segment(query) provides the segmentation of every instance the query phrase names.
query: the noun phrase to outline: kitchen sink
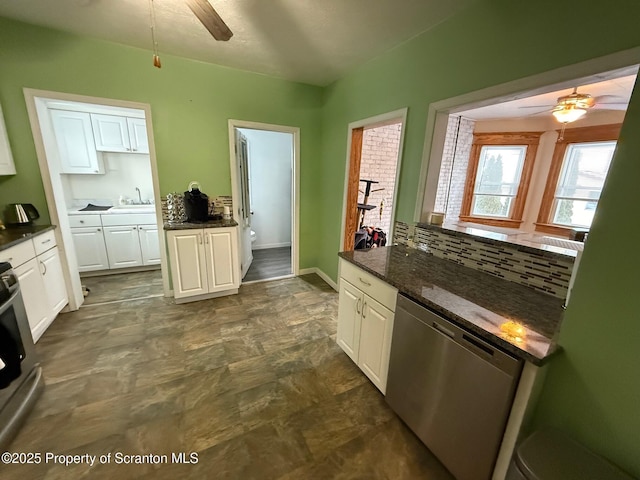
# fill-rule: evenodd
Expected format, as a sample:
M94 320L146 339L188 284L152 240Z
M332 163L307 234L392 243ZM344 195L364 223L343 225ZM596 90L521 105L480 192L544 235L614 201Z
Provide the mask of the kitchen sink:
M131 204L129 205L121 205L115 206L109 209L108 213L155 213L156 209L154 204Z

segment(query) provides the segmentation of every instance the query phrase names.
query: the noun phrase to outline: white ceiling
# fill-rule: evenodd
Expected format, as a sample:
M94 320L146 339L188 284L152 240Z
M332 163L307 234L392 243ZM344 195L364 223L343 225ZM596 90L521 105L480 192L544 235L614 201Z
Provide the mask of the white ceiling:
M194 16L183 0L154 0L160 57L165 53L317 85L328 85L350 70L434 26L471 4L473 0L208 0L235 34L229 42L216 42ZM151 50L149 0L1 0L0 16L11 18L78 34ZM171 62L163 58L163 68L171 68Z
M507 102L499 103L484 107L457 112L456 114L475 120L489 120L511 118L533 117L545 115L550 115L552 107L557 103L558 97L571 94L573 89L569 88ZM602 99L591 109L596 110L610 110L625 111L630 99L635 81L637 75L630 75L600 82L582 85L576 85L578 93L589 94L596 98L604 95L611 96Z

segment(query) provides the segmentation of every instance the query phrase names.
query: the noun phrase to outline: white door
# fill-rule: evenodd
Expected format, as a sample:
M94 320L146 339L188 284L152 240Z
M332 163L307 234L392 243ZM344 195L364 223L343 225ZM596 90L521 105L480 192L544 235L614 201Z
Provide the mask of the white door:
M340 346L354 362L358 363L360 338L361 321L361 317L363 301L362 299L363 295L361 291L342 278L340 280L338 321L337 330L337 342Z
M145 119L141 118L132 118L128 117L127 120L131 151L137 153L142 153L149 154L149 146Z
M190 230L186 231L167 231L167 240L170 258L174 297L179 298L200 295L208 293L208 286L205 253L202 230Z
M139 238L143 265L151 265L160 264L160 258L159 235L157 226L144 225L138 226Z
M14 269L19 281L26 312L32 335L42 325L46 325L49 318L50 312L48 302L43 300L43 295L45 291L45 286L43 278L40 272L40 265L37 259L34 258ZM36 340L34 335L34 341Z
M392 330L394 313L370 297L365 294L362 309L362 314L359 349L359 359L358 364L363 371L380 390L385 394Z
M99 270L108 270L109 266L104 236L100 227L84 227L80 228L71 228L71 235L73 239L78 265L79 272L83 272Z
M142 266L142 258L138 233L137 226L110 226L104 228L104 234L110 269L118 268Z
M114 115L90 114L93 127L93 131L95 139L96 148L98 151L115 152L130 152L131 148L128 131L127 118Z
M237 288L239 285L236 249L237 239L235 228L221 229L204 229L205 248L207 261L207 276L209 291L211 293Z
M55 247L37 257L40 264L42 276L49 308L50 314L55 317L68 302L68 297L58 249L59 248Z
M251 238L251 216L250 193L248 145L246 137L237 129L235 129L236 139L236 152L238 183L240 187L240 204L237 208L237 216L235 216L239 224L240 249L241 261L241 277L244 278L253 260Z
M87 113L50 109L51 117L60 160L61 173L74 174L97 174L101 172L93 136L90 114Z

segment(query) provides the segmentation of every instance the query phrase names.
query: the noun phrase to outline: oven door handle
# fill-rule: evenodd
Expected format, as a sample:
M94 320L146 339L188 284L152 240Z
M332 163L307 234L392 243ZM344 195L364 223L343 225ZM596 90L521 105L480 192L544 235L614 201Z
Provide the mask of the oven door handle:
M20 292L19 288L16 288L10 298L5 301L1 306L0 304L0 316L2 316L8 309L12 308L13 303Z

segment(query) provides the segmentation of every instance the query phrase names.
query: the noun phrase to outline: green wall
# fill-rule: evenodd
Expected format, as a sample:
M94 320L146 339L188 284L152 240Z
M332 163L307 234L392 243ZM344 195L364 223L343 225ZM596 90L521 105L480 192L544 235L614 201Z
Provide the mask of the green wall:
M180 58L162 55L162 69L153 68L149 51L80 37L0 18L0 98L18 175L10 177L0 177L0 205L16 202L33 202L40 212L43 224L49 221L45 198L23 94L23 87L147 103L151 105L161 194L173 191L184 191L191 180L200 180L203 191L210 195L227 195L231 193L229 163L228 118L301 127L301 219L300 268L315 266L314 218L318 215L316 179L319 173L321 88Z
M525 1L482 0L448 21L361 67L326 89L323 116L322 196L325 203L322 220L325 238L318 256L318 266L333 278L337 276L336 252L339 248L348 123L399 108L409 107L399 191L398 220L412 221L417 191L428 107L430 103L640 45L640 29L636 26L640 13L640 1L617 1L610 4L594 1ZM627 116L619 148L585 254L572 301L566 313L566 325L559 340L566 351L552 363L534 422L534 426L553 425L565 428L571 435L640 477L640 384L638 370L640 366L640 296L635 294L639 287L640 254L636 245L640 229L632 209L640 200L640 138L631 134L640 130L640 98L635 98ZM574 25L567 19L580 18Z

